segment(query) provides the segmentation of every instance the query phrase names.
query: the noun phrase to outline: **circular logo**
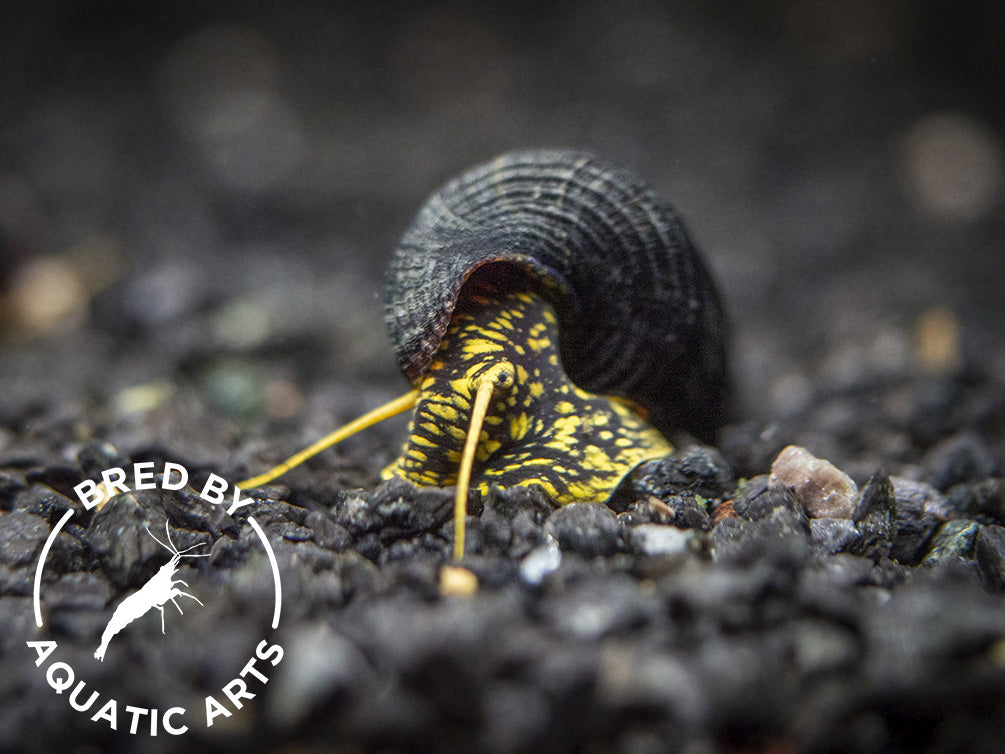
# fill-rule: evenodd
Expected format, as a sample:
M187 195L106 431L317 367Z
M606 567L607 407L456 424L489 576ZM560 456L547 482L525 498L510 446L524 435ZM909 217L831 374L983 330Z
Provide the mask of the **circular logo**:
M203 710L190 710L180 704L162 710L129 703L104 694L85 678L94 668L75 667L62 657L55 639L32 640L25 643L34 653L35 665L54 692L65 697L73 709L88 716L93 722L136 735L182 735L195 726L212 727L215 720L235 714L254 696L253 685L268 683L268 670L280 663L284 653L280 645L262 637L250 658L218 692L206 696ZM165 552L167 559L131 593L115 601L109 609L93 653L94 662L101 663L117 649L122 637L154 611L159 612L161 635L181 629L170 617L206 607L191 585L178 575L186 561L210 557L207 541L182 547L173 539L166 510L163 531L156 531L145 523L140 534ZM172 494L188 486L190 475L183 465L165 462L162 474L156 474L154 462L133 463L131 478L120 466L102 471L100 481L84 480L73 489L85 510L98 509L118 494L159 489ZM216 474L210 474L197 497L202 504L222 507L229 516L256 501L241 496L241 490ZM56 522L42 548L34 575L33 602L35 621L38 630L45 629L41 595L46 560L56 538L76 513L72 507ZM273 578L273 611L270 629L278 629L283 594L276 557L263 529L251 514L243 518L254 532L268 560ZM185 568L185 579L197 578L198 570Z

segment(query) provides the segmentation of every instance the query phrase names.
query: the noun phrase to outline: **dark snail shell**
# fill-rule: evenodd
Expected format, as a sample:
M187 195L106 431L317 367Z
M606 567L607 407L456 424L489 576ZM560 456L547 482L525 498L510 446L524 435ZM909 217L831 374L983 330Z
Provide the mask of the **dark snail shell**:
M399 363L409 380L417 384L437 350L465 282L475 270L494 263L517 266L552 300L559 318L562 363L571 380L587 391L627 398L645 410L651 423L666 434L686 430L707 441L724 419L727 397L727 374L723 312L713 283L677 215L638 177L591 154L564 150L531 150L511 152L461 174L432 195L403 236L393 256L387 279L386 319Z

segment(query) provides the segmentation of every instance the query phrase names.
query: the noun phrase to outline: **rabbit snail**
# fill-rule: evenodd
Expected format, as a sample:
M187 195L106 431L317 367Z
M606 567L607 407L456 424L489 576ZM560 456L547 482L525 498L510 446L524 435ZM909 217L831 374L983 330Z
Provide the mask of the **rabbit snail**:
M588 153L559 150L512 151L460 175L432 195L399 242L388 271L385 316L400 366L416 389L364 416L272 470L240 484L244 489L266 483L320 450L381 419L414 408L404 453L384 471L422 485L457 486L455 557L463 553L463 525L469 484L485 494L491 486L539 485L560 505L575 501L605 502L624 475L642 461L665 455L672 448L663 435L685 430L707 441L723 421L727 397L725 327L716 289L677 215L637 177Z

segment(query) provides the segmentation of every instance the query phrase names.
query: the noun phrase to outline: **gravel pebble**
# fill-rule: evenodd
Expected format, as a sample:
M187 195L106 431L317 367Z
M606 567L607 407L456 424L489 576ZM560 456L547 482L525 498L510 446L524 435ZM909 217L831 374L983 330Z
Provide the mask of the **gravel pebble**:
M308 512L305 518L305 527L309 530L314 541L320 546L326 549L338 552L343 550L351 543L351 536L348 530L337 522L332 516L317 510Z
M520 564L520 575L525 582L532 585L540 585L545 577L556 570L562 563L562 554L560 546L553 536L548 535L545 544L541 545L524 556Z
M631 529L631 535L632 543L636 551L652 556L679 554L686 551L694 537L692 533L672 526L657 524L644 524Z
M926 456L923 463L931 482L937 489L947 490L952 486L961 482L981 480L994 474L998 469L998 463L994 453L979 436L972 432L961 432L935 445Z
M343 704L346 697L358 696L367 686L373 683L372 672L358 648L325 623L304 623L282 638L285 646L283 663L279 665L272 683L265 712L270 724L282 730L294 730L326 707Z
M626 476L612 495L608 505L615 511L626 511L631 504L653 497L668 502L672 497L687 493L691 497L717 498L727 494L735 485L735 477L725 458L717 449L705 446L691 445L677 450L661 459L648 461L639 465Z
M972 557L977 536L983 525L976 521L967 519L959 519L943 523L936 531L927 554L922 560L922 564L927 566L965 561Z
M611 556L621 548L621 529L617 518L611 510L603 505L591 503L574 503L565 506L552 513L545 522L544 531L557 541L561 550L578 554L584 557Z
M868 483L863 491L856 515L856 527L859 535L849 548L850 552L867 556L876 561L889 556L894 534L894 521L896 513L896 500L893 486L888 477L876 475Z
M851 478L828 461L817 458L804 448L796 446L787 446L772 463L770 483L784 486L791 490L798 504L804 508L809 516L821 518L853 518L855 511L855 504L858 494L857 486Z
M812 540L822 546L826 552L833 554L842 551L859 536L858 530L854 522L848 519L814 518L809 521Z
M949 513L945 497L929 484L922 482L918 482L895 476L891 478L896 502L896 514L895 518L896 532L889 556L906 565L917 565L925 555L927 545L936 528Z
M0 562L12 567L25 566L36 560L50 531L49 526L45 519L27 512L18 510L11 513L0 515Z
M977 535L975 547L976 558L987 584L994 590L999 592L1005 589L1005 527L996 524L992 524L982 528Z

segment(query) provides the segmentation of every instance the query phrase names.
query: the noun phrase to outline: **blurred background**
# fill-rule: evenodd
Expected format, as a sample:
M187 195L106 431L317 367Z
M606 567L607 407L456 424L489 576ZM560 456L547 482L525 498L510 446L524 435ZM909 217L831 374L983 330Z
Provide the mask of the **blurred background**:
M180 385L196 385L218 415L245 421L260 415L328 426L323 412L353 413L403 389L384 331L381 313L383 268L397 238L429 192L455 172L510 148L553 145L589 148L639 171L679 210L719 281L733 322L734 366L743 415L769 417L800 410L820 382L910 366L927 328L962 340L961 351L1001 353L1005 321L1005 179L1005 4L949 0L593 2L182 3L66 2L4 3L0 12L0 420L8 434L35 413L108 400L119 416L156 405ZM344 407L332 392L338 384L358 387Z

